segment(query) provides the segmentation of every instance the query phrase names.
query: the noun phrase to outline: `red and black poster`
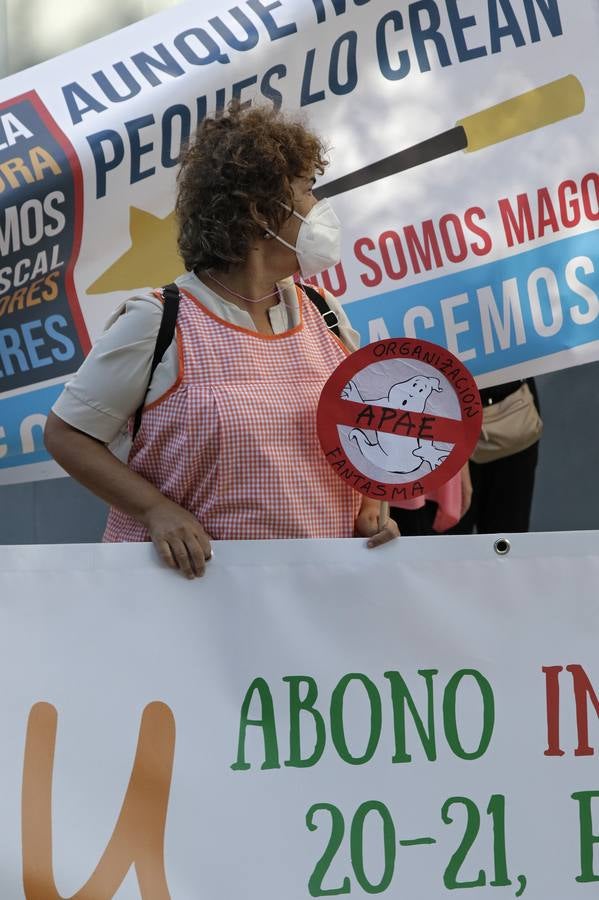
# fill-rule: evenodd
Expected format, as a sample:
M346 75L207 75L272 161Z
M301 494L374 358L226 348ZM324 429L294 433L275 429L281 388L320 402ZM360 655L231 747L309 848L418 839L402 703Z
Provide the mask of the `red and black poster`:
M318 409L318 434L327 460L339 476L363 494L392 504L414 499L438 488L459 472L472 453L480 434L482 415L480 397L473 376L457 358L442 347L407 337L372 343L350 355L339 365L324 387Z

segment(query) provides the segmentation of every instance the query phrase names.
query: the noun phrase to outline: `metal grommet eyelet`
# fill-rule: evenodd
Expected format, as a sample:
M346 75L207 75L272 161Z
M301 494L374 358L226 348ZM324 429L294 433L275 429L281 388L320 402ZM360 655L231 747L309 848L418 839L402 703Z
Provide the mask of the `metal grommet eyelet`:
M494 546L494 550L497 555L502 556L507 555L511 549L511 545L510 541L506 538L500 538L495 541Z

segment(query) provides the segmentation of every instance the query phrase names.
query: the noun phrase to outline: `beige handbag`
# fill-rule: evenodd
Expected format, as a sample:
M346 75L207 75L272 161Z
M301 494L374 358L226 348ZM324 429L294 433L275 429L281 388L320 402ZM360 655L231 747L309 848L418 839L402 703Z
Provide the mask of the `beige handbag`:
M542 432L543 424L535 405L533 397L528 385L525 381L518 389L500 401L483 407L483 422L480 437L471 459L477 463L486 463L512 455L528 448L538 440Z

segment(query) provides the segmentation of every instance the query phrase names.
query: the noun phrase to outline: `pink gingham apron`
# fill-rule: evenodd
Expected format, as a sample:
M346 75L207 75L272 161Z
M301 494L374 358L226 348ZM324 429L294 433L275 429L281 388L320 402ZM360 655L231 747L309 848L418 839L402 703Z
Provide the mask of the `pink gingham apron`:
M128 466L155 485L163 494L194 514L213 539L271 539L352 537L362 497L340 480L324 459L316 433L316 409L323 385L347 352L326 326L313 304L297 289L301 308L300 325L279 335L263 335L223 321L203 307L200 301L182 290L177 325L179 356L179 378L169 391L144 409L141 426L130 452ZM104 536L105 541L149 541L147 529L132 517L112 507Z

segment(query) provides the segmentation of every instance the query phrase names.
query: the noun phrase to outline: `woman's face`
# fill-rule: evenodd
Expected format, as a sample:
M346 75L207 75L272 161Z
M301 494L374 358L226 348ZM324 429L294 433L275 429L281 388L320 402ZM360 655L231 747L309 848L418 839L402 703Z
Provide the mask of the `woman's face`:
M294 209L301 216L305 218L317 201L312 192L315 182L313 174L295 177L291 182L294 199ZM295 246L297 242L298 233L302 223L301 219L293 215L291 215L283 224L279 232L280 237L289 243Z

